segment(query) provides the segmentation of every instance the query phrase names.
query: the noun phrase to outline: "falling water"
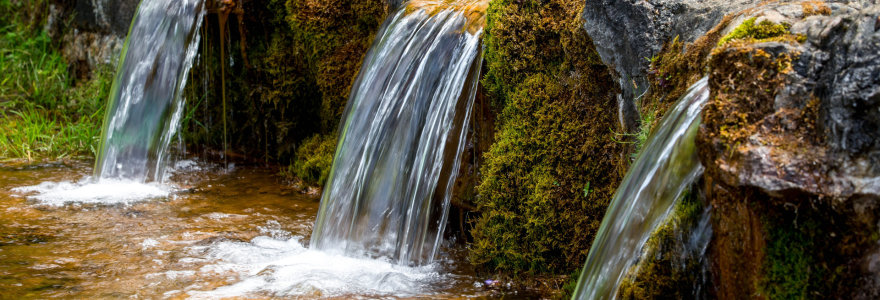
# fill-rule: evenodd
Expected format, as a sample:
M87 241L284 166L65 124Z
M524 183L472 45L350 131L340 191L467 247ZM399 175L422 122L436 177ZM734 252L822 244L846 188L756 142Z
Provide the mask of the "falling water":
M401 264L412 265L432 262L441 239L450 203L450 191L457 172L477 83L481 58L480 42L485 1L474 1L455 7L427 1L413 1L396 13L384 26L367 56L351 94L341 128L336 154L311 239L312 248L330 252L338 251L355 256L387 257Z
M703 78L691 87L685 96L676 103L648 140L643 150L616 192L591 248L573 299L612 299L616 297L618 287L627 270L633 264L648 238L666 217L682 194L702 171L702 167L696 155L695 138L699 125L700 113L709 96L707 78Z
M141 3L131 25L108 102L101 142L94 172L94 178L102 179L111 178L143 182L150 181L161 181L167 157L167 150L181 119L184 103L181 93L198 47L199 31L204 12L202 0L146 0Z

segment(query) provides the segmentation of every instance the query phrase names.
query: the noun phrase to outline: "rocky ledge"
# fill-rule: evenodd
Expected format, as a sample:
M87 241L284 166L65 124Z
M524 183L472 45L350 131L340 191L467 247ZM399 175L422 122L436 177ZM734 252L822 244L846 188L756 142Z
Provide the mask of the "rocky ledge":
M706 168L708 198L714 209L713 269L720 298L734 298L745 293L759 298L789 296L856 298L875 299L880 296L880 260L877 239L880 204L880 51L880 7L866 2L838 3L805 1L769 3L744 11L727 30L732 39L722 39L709 58L711 100L706 107L698 140L701 159ZM781 276L780 272L801 272L807 277ZM786 258L795 257L809 263L782 262Z

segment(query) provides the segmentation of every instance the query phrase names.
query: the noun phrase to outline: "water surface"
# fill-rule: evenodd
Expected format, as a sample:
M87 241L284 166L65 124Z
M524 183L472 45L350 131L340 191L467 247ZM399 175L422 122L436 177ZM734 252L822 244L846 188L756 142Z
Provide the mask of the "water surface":
M20 168L0 167L0 245L0 298L131 298L302 297L306 298L359 297L407 298L412 297L453 298L491 295L479 283L459 249L445 250L436 263L420 267L399 266L385 260L344 257L339 254L309 250L307 244L319 203L317 198L298 193L267 168L238 167L231 171L204 165L180 164L168 181L168 195L123 202L63 202L33 198L33 192L16 188L69 182L75 185L90 174L90 168L85 162Z

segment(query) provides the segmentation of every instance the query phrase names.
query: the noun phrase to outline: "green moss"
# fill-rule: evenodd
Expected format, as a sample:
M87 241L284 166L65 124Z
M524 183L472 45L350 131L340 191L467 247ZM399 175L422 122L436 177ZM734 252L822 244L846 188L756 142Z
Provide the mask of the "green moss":
M822 268L816 264L813 255L816 246L812 238L808 233L816 230L814 223L802 224L800 226L809 225L804 228L798 228L789 223L770 226L764 230L769 232L768 237L769 242L766 249L764 282L762 282L763 292L769 299L808 299L808 290L811 282L822 279Z
M472 231L474 239L470 254L471 262L489 270L520 275L546 273L569 274L582 264L610 199L620 180L620 170L624 163L624 146L614 142L613 128L617 126L616 102L608 88L616 86L607 68L603 65L578 20L582 5L574 1L491 1L488 8L484 55L487 67L483 83L493 104L500 112L494 143L486 153L475 201L481 214Z
M716 148L714 153L729 156L736 154L733 150L755 132L760 120L773 111L773 100L779 88L784 82L784 74L791 69L792 54L786 53L772 54L745 44L731 43L714 51L710 63L712 71L709 82L712 97L703 110L703 123L698 143ZM715 172L710 167L707 172Z
M697 297L694 293L694 286L701 283L702 261L705 254L689 247L685 238L690 237L698 225L705 209L703 204L695 193L688 192L675 206L664 224L657 228L648 240L641 255L642 260L628 270L627 275L621 283L618 292L618 298L625 299L664 299L668 298L681 299Z
M755 25L757 17L754 17L746 20L718 42L718 46L721 46L733 40L754 40L758 41L782 36L788 34L790 25L786 24L777 24L768 20L764 20Z
M332 166L332 162L336 147L336 135L315 135L303 141L301 145L297 148L295 159L288 169L288 173L301 179L308 184L312 185L323 186L326 182Z
M321 120L324 133L333 131L338 124L346 104L352 84L360 68L363 57L371 44L374 36L387 15L387 8L383 0L329 0L309 1L289 0L285 3L288 11L287 20L294 34L296 44L303 50L298 53L305 56L316 83L322 95L321 112Z

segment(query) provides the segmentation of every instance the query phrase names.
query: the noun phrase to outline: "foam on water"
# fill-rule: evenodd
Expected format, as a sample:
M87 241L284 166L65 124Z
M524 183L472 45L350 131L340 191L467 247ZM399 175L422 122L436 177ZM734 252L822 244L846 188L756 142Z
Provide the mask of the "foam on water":
M119 204L128 204L145 200L168 197L174 189L170 187L156 183L143 183L125 180L107 179L96 182L89 177L77 182L64 181L60 182L44 182L37 185L12 188L12 192L25 196L30 200L34 200L44 205L61 206L72 203L89 204L102 204L106 205Z
M410 267L397 265L386 259L355 258L306 248L302 242L303 237L295 236L290 238L263 236L259 236L249 242L229 241L218 242L207 246L194 246L191 250L198 252L206 252L207 257L218 262L200 267L199 273L237 274L240 280L236 283L209 291L189 291L189 295L196 298L244 297L264 294L281 297L302 296L336 297L350 295L386 297L404 297L429 293L432 286L446 278L437 271L437 264L417 267Z

